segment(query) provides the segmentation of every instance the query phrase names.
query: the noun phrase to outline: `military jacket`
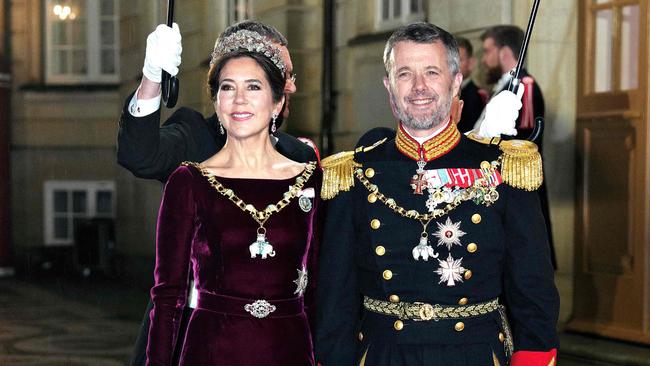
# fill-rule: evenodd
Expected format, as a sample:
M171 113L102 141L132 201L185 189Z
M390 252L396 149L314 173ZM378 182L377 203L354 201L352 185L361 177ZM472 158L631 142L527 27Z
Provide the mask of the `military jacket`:
M320 259L316 358L324 365L427 365L431 364L460 365L486 364L487 359L496 364L507 364L503 342L508 329L498 312L460 319L411 320L372 312L362 306L365 297L392 303L427 303L437 307L462 306L466 309L496 299L505 306L510 326L516 359L526 352L547 354L557 347L556 325L559 303L538 196L533 190L542 182L530 182L530 171L516 170L528 164L525 157L517 156L517 142L507 142L514 151L510 156L495 144L475 141L460 134L452 123L439 135L448 135L420 145L402 131L369 147L361 148L334 158L348 161L332 164L324 160L325 174L339 186L323 195L330 198ZM433 187L417 195L417 155L427 160L423 169ZM487 183L482 190L472 185L481 176ZM417 250L423 236L432 250Z

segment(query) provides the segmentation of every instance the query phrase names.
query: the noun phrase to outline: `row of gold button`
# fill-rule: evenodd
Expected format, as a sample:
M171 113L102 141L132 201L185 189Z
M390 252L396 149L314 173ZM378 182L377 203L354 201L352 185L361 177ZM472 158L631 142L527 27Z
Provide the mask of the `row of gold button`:
M372 219L370 223L371 228L375 230L379 229L381 227L381 223L379 219ZM379 245L375 249L376 255L383 256L386 252L385 246ZM403 321L397 319L394 323L394 329L399 331L403 329L404 325ZM384 270L382 273L382 277L386 280L392 279L393 275L391 270ZM467 245L467 252L473 253L477 251L477 246L474 242ZM364 173L366 177L370 178L374 177L375 173L374 169L371 168L367 168ZM471 220L475 224L480 223L482 218L479 213L472 215ZM368 195L367 199L369 203L374 203L378 200L376 194L372 193ZM454 327L455 330L459 332L464 330L465 326L463 322L457 322ZM389 301L395 303L399 302L400 300L399 296L395 294L389 295ZM471 278L472 274L471 270L467 270L463 276L467 280ZM465 305L468 303L468 299L464 297L459 300L459 305ZM359 340L363 340L363 334L359 332ZM499 332L499 339L503 339L503 334Z

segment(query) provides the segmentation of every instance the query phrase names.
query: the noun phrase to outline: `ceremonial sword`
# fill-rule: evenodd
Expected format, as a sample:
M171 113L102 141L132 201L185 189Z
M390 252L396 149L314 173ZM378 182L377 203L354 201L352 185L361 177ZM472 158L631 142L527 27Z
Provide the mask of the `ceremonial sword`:
M517 67L510 72L512 76L507 89L517 95L517 90L521 82L520 75L521 69L524 63L528 46L539 6L540 0L535 0L532 8L523 42L519 53ZM542 134L544 127L544 119L540 117L535 119L535 125L531 135L526 139L529 141L536 141Z
M163 70L162 73L162 99L164 103L167 108L173 108L176 104L178 98L179 88L179 81L176 76L172 76L167 72ZM168 0L167 16L167 20L166 25L171 28L173 24L174 0Z

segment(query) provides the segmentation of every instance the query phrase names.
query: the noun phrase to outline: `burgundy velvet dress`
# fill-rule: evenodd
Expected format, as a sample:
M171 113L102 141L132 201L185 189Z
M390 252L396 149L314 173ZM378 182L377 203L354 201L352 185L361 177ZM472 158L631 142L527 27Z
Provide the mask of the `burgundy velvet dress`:
M211 174L192 165L180 166L170 177L165 187L158 218L156 251L155 284L151 291L153 305L147 352L147 365L171 365L175 343L183 342L179 365L264 365L269 366L314 365L311 332L313 321L318 240L322 209L319 196L323 174L317 166L304 185L298 197L294 197L286 207L272 214L265 224L267 238L275 252L264 259L258 254L253 259L248 247L256 241L258 224L253 218L216 190L207 179ZM213 177L225 187L231 189L244 202L260 210L278 202L296 181L297 177L279 180ZM184 339L177 339L182 311L187 299L190 264L193 271L195 286L199 292L198 305L190 319Z

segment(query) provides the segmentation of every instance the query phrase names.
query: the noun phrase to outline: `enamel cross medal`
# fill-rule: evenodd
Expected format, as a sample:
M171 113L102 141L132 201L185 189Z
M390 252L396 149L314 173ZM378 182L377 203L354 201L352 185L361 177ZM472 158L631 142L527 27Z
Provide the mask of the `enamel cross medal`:
M411 187L414 189L414 194L421 195L423 194L423 189L426 188L427 183L424 177L424 167L426 163L423 158L419 158L421 159L417 161L418 168L412 178L410 182Z
M272 245L268 241L266 237L266 231L264 227L260 227L257 231L257 237L256 241L252 243L249 247L251 258L255 258L259 255L262 259L266 259L267 256L274 257L276 253Z

